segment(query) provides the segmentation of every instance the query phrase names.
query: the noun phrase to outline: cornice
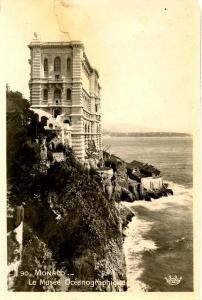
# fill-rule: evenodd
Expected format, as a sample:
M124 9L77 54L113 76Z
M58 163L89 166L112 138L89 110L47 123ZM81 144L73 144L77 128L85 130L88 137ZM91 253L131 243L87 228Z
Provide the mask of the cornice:
M30 49L35 48L42 48L40 49L49 48L71 48L71 49L75 48L79 48L84 49L84 46L82 42L80 41L62 42L41 42L37 40L33 40L28 46Z

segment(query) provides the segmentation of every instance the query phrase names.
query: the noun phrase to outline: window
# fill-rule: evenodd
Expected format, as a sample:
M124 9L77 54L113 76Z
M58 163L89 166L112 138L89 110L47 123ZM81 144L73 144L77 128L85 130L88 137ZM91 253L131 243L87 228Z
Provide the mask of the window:
M43 100L48 100L48 91L49 90L45 89L43 91Z
M60 75L55 75L55 80L59 80L60 79Z
M44 60L44 72L48 72L48 59L46 57Z
M47 122L48 118L44 116L42 116L41 119L41 123L45 126L47 126Z
M54 61L54 71L56 72L60 72L61 70L61 62L60 57L56 57Z
M67 100L71 100L71 89L67 89L67 93L66 98Z
M54 118L56 118L59 114L60 116L60 110L59 109L55 109L54 112Z
M57 89L54 91L54 99L56 104L59 104L61 100L61 90Z
M69 57L67 60L67 71L69 71L70 73L71 69L71 59Z

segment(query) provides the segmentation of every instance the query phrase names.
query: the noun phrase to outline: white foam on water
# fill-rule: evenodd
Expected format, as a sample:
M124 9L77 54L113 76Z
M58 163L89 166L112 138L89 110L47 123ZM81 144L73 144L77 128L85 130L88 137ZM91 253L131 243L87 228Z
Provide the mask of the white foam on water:
M126 235L124 243L124 250L126 258L127 274L128 291L136 291L134 292L146 291L148 290L148 286L142 282L139 279L142 274L144 269L139 266L142 261L142 255L144 251L153 251L157 249L157 247L153 241L148 239L143 239L143 233L146 233L151 227L152 223L144 220L138 219L138 216L135 216L132 221L128 226L125 232Z
M174 195L170 195L166 197L162 197L158 199L152 199L152 201L135 201L131 203L125 202L123 204L128 207L139 206L143 206L150 210L154 211L164 209L170 205L170 203L178 204L187 206L192 204L192 188L185 188L184 186L170 182L166 181L169 183L169 188L173 189Z
M145 220L139 218L137 212L135 212L135 216L129 224L125 232L126 237L124 243L124 248L126 259L127 278L128 286L128 291L137 292L141 292L148 291L149 286L142 282L141 282L140 278L144 270L142 266L141 267L143 253L146 251L155 251L157 247L154 241L148 239L142 238L150 229L153 222L149 222ZM166 208L170 203L182 205L191 205L192 201L192 188L189 189L169 181L169 188L173 189L174 195L172 196L164 197L150 201L136 201L132 203L122 202L122 204L130 208L136 206L143 206L152 211L161 210Z

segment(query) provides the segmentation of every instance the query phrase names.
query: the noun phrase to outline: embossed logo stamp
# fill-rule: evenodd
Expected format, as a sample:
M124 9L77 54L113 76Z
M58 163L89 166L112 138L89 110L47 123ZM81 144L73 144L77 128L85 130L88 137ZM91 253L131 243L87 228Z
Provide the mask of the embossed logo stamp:
M169 277L164 277L166 281L169 285L179 285L182 279L182 276L179 277L179 279L177 275L172 276L172 275L167 276Z

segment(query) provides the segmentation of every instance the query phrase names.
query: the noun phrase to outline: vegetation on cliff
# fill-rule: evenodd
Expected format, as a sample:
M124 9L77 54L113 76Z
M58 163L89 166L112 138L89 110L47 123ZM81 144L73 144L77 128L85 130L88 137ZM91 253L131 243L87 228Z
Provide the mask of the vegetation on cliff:
M24 229L25 233L21 269L29 265L29 273L32 279L37 260L39 267L54 265L54 268L65 269L65 274L73 274L73 278L88 280L112 281L117 284L96 285L92 287L86 286L67 286L67 290L80 290L121 291L126 288L125 261L122 247L123 241L122 220L119 206L113 198L109 198L103 191L98 177L93 169L88 170L76 160L73 151L69 148L61 148L65 154L65 161L52 163L46 172L42 172L40 167L41 163L39 144L40 137L46 137L47 142L51 140L46 134L42 124L29 108L29 103L17 92L7 92L7 133L8 177L9 203L13 206L20 202L25 202L25 220ZM27 283L28 277L17 277L15 290L49 290L38 285L30 287ZM124 222L125 227L128 222Z

